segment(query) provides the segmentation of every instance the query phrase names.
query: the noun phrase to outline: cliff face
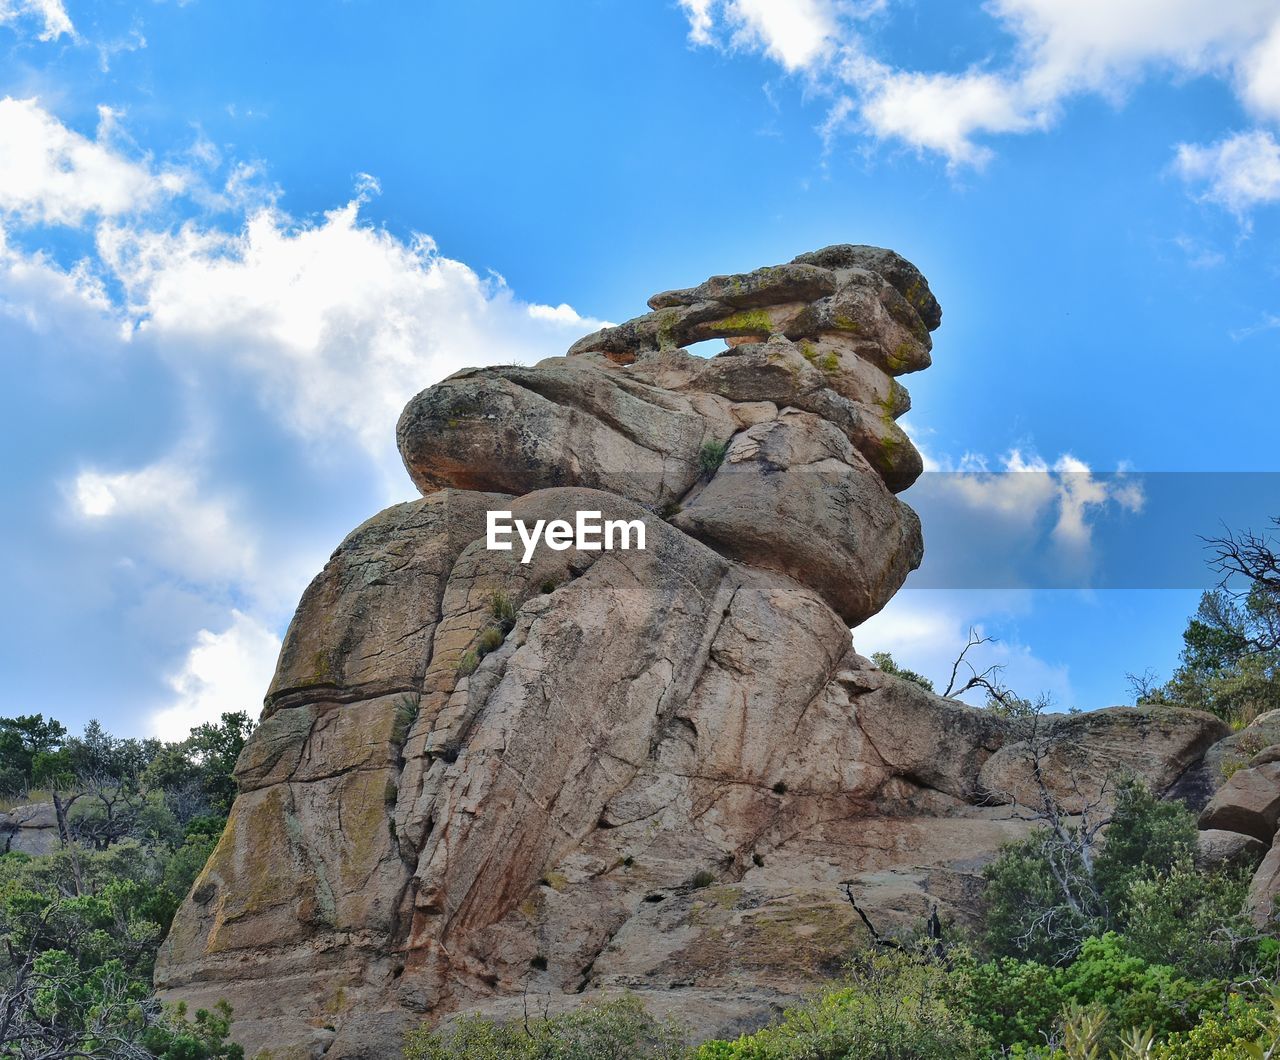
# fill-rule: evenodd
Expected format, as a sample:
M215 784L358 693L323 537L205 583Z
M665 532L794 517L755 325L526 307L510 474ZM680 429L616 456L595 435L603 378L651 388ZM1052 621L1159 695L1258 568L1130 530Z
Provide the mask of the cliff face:
M654 296L651 313L578 342L563 359L460 372L411 400L397 428L402 456L424 498L385 510L350 534L306 592L287 635L260 725L236 768L241 788L223 839L176 919L156 973L165 994L204 1004L225 996L235 1006L239 1039L274 1056L390 1056L405 1025L467 1007L516 1012L527 994L555 1007L624 986L712 1032L759 1020L838 964L866 935L838 885L846 880L884 928L929 914L972 917L981 863L1027 825L1010 817L1009 799L1030 782L1022 734L991 714L940 698L878 671L854 651L848 628L881 609L921 558L920 522L896 496L921 472L920 457L894 421L910 404L895 376L925 367L940 311L923 277L896 253L839 245L779 266ZM1224 732L1213 718L1170 710L1117 710L1051 721L1070 728L1060 775L1098 777L1124 765L1166 789ZM533 557L486 548L486 513L506 510L529 526L586 511L645 525L644 550L535 549ZM681 345L719 336L731 345L710 360L689 355Z

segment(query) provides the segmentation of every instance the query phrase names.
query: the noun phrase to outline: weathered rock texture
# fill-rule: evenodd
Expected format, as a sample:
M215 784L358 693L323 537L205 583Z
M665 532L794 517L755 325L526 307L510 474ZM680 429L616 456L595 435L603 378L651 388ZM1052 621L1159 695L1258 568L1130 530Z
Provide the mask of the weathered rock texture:
M45 802L20 805L0 816L0 852L18 852L34 855L49 853L60 846L60 836L54 804Z
M533 367L464 370L412 399L398 426L399 447L424 498L383 511L351 534L307 591L287 635L262 720L237 766L241 790L222 841L177 917L156 971L163 991L199 1004L229 998L241 1041L277 1056L393 1056L404 1025L470 1007L515 1014L526 992L555 1008L601 991L630 987L710 1033L757 1023L865 944L865 931L837 885L847 880L883 929L916 921L936 905L946 918L974 916L981 864L1026 827L1008 805L1030 781L1023 729L880 672L854 651L848 628L882 608L922 556L919 521L895 496L920 470L920 457L893 421L908 402L894 375L925 367L940 311L922 276L893 252L846 245L651 299L654 312L576 343L569 355ZM1070 743L1054 773L1064 793L1122 767L1165 789L1226 729L1207 716L1154 708L1047 719ZM485 513L502 508L529 524L589 510L645 523L645 550L537 550L531 562L484 546ZM679 345L719 335L736 344L707 360Z

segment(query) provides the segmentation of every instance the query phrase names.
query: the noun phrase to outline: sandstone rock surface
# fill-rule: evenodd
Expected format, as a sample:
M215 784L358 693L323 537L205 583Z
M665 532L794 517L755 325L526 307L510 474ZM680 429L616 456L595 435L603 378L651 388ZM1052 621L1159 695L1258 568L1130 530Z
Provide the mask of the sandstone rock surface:
M713 1033L735 1033L767 1018L866 943L866 931L839 888L849 881L882 930L915 923L933 908L964 922L976 915L981 865L1028 827L1007 803L1026 784L1028 735L1016 725L881 672L855 652L848 628L879 610L921 559L919 520L895 495L919 470L919 455L892 421L908 404L894 375L926 366L940 311L922 276L896 253L840 245L769 268L654 296L652 313L578 342L564 359L457 373L411 400L397 428L401 453L424 498L383 511L349 535L305 593L286 637L262 720L236 767L241 790L221 841L176 918L155 973L164 995L206 1005L224 996L235 1006L237 1039L272 1056L394 1057L404 1026L467 1009L513 1014L528 994L552 1009L625 988ZM1072 745L1063 765L1095 780L1122 766L1163 790L1224 731L1218 720L1187 712L1135 709L1045 720L1047 734ZM645 549L536 548L531 561L485 546L488 511L507 510L530 525L591 510L644 526ZM738 343L707 360L678 346L717 335Z
M1200 827L1234 831L1253 836L1269 845L1275 835L1280 817L1280 762L1272 762L1253 767L1240 769L1233 773L1226 783L1213 797L1200 816Z

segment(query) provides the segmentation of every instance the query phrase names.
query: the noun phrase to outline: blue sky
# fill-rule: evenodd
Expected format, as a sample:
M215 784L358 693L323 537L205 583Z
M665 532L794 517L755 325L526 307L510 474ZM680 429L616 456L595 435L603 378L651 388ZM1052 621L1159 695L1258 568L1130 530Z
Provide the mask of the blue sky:
M905 422L937 472L907 495L925 515L926 568L854 641L939 676L973 624L1000 639L986 649L1017 687L1087 709L1125 699L1125 671L1173 668L1185 618L1205 584L1196 535L1280 514L1274 407L1280 375L1280 10L1274 0L698 0L456 3L0 0L0 351L4 494L0 713L50 712L75 725L97 715L119 732L175 734L222 709L256 708L298 593L349 528L412 490L393 450L394 420L406 397L460 366L552 356L599 322L637 315L649 294L840 241L891 245L922 267L945 309L932 369L906 379L915 403ZM986 554L1035 562L976 578Z

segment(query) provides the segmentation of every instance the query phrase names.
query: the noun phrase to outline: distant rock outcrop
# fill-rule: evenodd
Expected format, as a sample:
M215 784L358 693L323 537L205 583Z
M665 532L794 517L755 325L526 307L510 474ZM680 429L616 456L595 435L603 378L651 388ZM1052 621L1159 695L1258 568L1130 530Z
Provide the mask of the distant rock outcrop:
M711 1033L757 1023L865 944L866 930L838 887L848 880L878 926L912 923L936 906L946 918L975 916L981 864L1028 827L1007 804L1028 781L1021 727L881 672L854 651L848 628L880 610L922 558L919 520L896 496L921 472L920 456L894 421L909 405L896 375L926 367L940 309L920 272L892 251L838 245L775 267L654 296L651 313L579 341L563 359L462 371L413 398L398 424L399 449L424 498L387 509L350 534L306 592L286 637L261 724L237 764L240 789L225 835L173 924L156 972L164 993L202 1004L228 997L244 1044L282 1056L392 1056L405 1025L467 1008L517 1014L525 996L558 1008L602 991L628 988ZM1059 773L1096 778L1123 766L1164 790L1227 729L1205 715L1153 707L1047 719L1047 731L1062 731ZM536 547L532 559L486 547L486 514L501 509L530 525L592 511L645 526L644 550ZM732 345L708 360L680 347L718 336Z
M46 854L58 848L62 842L54 805L50 802L38 802L19 805L0 816L0 852L17 852L33 855Z

